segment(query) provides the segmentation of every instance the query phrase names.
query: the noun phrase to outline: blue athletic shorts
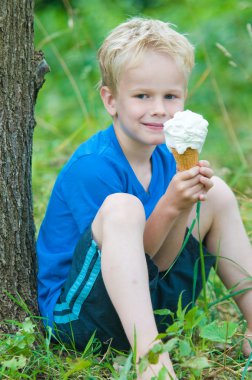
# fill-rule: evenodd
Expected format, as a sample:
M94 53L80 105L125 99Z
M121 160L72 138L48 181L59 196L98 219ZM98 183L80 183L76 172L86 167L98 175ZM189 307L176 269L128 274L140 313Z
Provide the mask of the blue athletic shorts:
M130 346L118 316L105 288L101 273L101 253L92 237L91 228L88 228L79 241L74 253L71 269L54 310L55 331L61 341L71 345L80 350L84 349L91 336L95 332L95 336L102 344L105 350L107 342L119 350L128 350ZM176 313L179 296L182 292L182 307L189 305L189 309L200 294L202 287L200 253L199 242L191 235L188 240L186 246L167 274L158 271L157 267L147 254L146 258L149 275L149 287L154 310L166 308ZM204 262L206 278L215 262L215 258L204 249ZM159 332L164 332L171 320L169 316L164 322L164 317L155 315Z

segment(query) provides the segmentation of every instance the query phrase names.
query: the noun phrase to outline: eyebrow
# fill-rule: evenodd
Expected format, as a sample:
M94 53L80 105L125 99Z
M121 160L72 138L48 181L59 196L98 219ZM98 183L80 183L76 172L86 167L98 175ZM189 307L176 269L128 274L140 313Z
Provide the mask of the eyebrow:
M137 87L134 88L134 86L131 90L130 88L130 92L134 92L143 93L148 92L146 93L150 92L149 93L156 91L151 88ZM171 93L176 92L174 93L183 92L183 89L179 88L176 88L172 87L174 88L164 89L166 90L162 92L166 94L169 93Z

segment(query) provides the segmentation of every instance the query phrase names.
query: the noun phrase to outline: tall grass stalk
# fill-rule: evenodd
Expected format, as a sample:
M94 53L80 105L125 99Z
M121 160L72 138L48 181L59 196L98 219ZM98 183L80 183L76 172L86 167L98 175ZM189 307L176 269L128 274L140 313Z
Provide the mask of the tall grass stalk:
M81 94L80 90L73 75L72 74L65 61L59 52L57 48L53 42L49 38L49 36L46 30L41 21L38 17L35 16L35 20L37 24L38 27L48 39L49 42L50 40L50 45L53 52L56 58L59 62L63 69L72 86L77 99L81 110L85 118L87 123L90 121L89 113L86 106Z
M180 249L175 259L171 265L167 270L164 275L163 278L168 274L175 264L179 257L186 245L194 227L196 223L197 219L197 217L195 217L192 222L191 225L188 230L184 240Z
M206 313L208 309L207 294L206 282L205 263L204 258L203 243L201 238L200 229L200 216L201 202L199 201L197 202L196 211L196 215L198 230L199 241L200 259L201 268L202 286L203 290L204 308L204 309Z
M242 164L242 168L248 168L248 163L238 138L237 138L233 124L231 119L227 110L227 108L220 89L217 81L211 68L212 67L210 58L205 45L203 50L205 58L205 60L210 70L210 76L212 84L212 86L215 92L218 102L223 118L223 120L231 138L231 140L235 146L241 163Z
M247 362L242 373L242 377L241 380L245 380L245 377L248 372L249 366L251 364L252 358L252 353L251 353L248 358Z

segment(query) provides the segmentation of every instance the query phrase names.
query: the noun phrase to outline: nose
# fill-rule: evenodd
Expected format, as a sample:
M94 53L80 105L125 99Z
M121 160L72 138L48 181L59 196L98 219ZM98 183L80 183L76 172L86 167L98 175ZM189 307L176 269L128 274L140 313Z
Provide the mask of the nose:
M164 102L164 99L153 99L153 101L151 105L151 116L162 116L162 117L166 116L167 112Z

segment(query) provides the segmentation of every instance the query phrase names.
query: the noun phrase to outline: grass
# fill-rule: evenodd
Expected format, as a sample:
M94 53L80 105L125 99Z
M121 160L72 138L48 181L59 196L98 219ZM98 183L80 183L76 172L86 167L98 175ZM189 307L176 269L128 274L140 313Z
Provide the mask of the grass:
M140 366L143 370L148 363L155 363L158 355L164 351L170 352L179 379L252 379L249 364L250 360L244 358L241 353L242 335L245 326L243 321L239 319L235 305L228 298L216 301L216 296L220 285L213 274L207 285L208 301L214 300L215 305L206 309L202 305L203 299L199 299L199 304L188 311L181 308L181 299L179 300L177 314L173 324L168 326L165 334L159 336L163 338L170 337L164 344L157 344L141 361ZM5 379L86 379L114 379L119 380L134 379L135 374L134 355L117 352L108 347L107 352L101 356L99 352L100 345L93 336L83 352L77 352L74 348L70 348L59 342L52 342L52 335L49 329L45 337L39 329L38 319L30 316L22 323L14 322L17 327L17 332L13 334L2 334L0 344L0 378ZM166 308L155 312L165 317L171 314ZM221 288L219 293L223 296ZM161 375L157 379L162 379Z
M95 62L95 51L108 31L128 16L140 14L163 19L179 25L178 31L189 31L189 37L196 46L196 66L190 83L187 107L203 114L210 122L209 133L203 155L211 161L217 174L226 180L234 191L239 202L242 217L248 233L252 241L252 163L251 154L252 138L250 125L252 116L251 103L251 83L252 79L251 50L252 35L251 26L252 7L250 2L229 0L222 2L216 1L199 8L197 0L183 0L180 4L159 0L151 3L147 0L127 1L94 0L90 2L65 1L37 2L35 47L44 51L51 70L40 93L36 109L37 126L34 137L33 172L34 212L37 228L41 223L53 184L60 169L77 146L100 128L105 128L111 121L104 110L95 87L99 79L97 66ZM170 338L163 346L157 345L141 362L142 369L149 362L153 362L162 350L170 351L179 379L252 379L250 359L241 354L242 336L245 326L236 305L213 271L195 308L187 312L178 303L178 312L173 324L167 328L166 335ZM0 379L118 379L133 379L135 374L134 353L129 355L114 351L109 347L105 355L100 355L98 343L93 336L83 353L65 346L60 342L52 342L51 330L44 335L41 331L38 317L30 316L22 323L7 321L9 325L16 326L17 331L12 334L2 334L0 341ZM171 313L167 310L156 311L164 316ZM164 379L160 373L158 380Z

